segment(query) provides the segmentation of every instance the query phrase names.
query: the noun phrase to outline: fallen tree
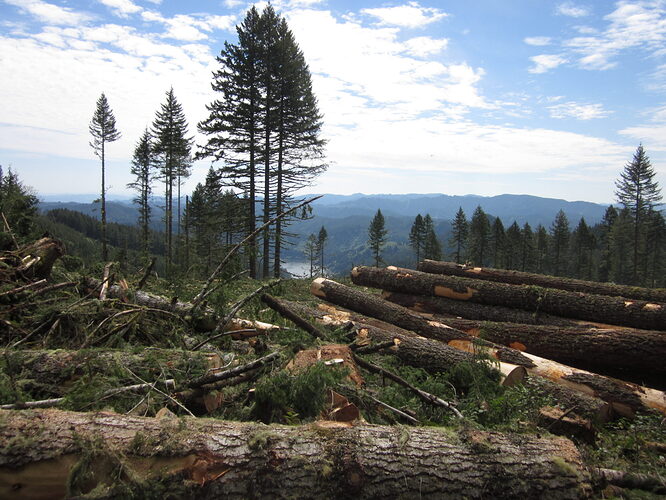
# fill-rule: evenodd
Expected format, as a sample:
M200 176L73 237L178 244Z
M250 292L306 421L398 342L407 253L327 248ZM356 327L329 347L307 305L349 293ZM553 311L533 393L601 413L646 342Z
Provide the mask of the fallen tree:
M547 288L554 288L574 292L621 297L652 302L666 302L666 289L647 288L590 281L510 270L468 266L455 263L429 260L424 260L418 264L417 269L423 272L453 276L457 276L518 285L532 285Z
M658 377L666 375L666 332L625 328L605 329L578 327L563 328L543 325L531 325L503 322L479 321L456 318L436 317L436 319L454 328L497 344L513 347L539 356L575 366L598 369L602 371L633 370L638 377L642 373Z
M92 491L109 496L161 496L169 492L180 497L212 498L289 497L305 493L312 498L350 497L361 498L382 498L404 496L494 498L586 498L591 492L591 477L573 443L567 439L523 434L517 435L469 430L446 432L431 428L411 428L363 425L351 426L347 423L319 422L305 426L277 426L201 419L143 418L107 413L82 414L52 410L34 410L29 413L14 411L0 411L0 496L8 498L45 498L84 495Z
M371 267L357 267L352 270L351 277L354 284L410 294L440 296L458 300L483 304L498 305L522 309L534 312L542 311L551 314L585 320L646 329L663 329L666 324L666 305L606 296L573 292L541 287L512 285L452 276L438 275L393 267L383 269Z
M572 326L570 327L585 325L592 326L592 324L584 321L561 317L548 314L541 311L533 312L509 307L466 302L442 297L408 294L397 292L384 291L381 296L386 300L418 312L460 317L471 320L507 322L535 325Z

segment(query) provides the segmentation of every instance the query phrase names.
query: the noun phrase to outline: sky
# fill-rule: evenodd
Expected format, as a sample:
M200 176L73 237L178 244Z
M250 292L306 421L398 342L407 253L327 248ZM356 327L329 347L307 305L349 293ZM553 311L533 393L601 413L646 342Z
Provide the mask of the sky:
M306 191L321 193L428 193L494 195L509 193L608 203L615 201L615 181L642 142L662 187L666 186L666 0L624 1L597 0L581 1L521 0L375 1L277 0L271 4L285 17L305 55L324 122L328 168ZM89 144L88 127L99 95L105 92L123 138L107 146L107 186L110 197L127 195L133 149L172 85L197 143L205 143L195 125L206 117L206 105L218 97L211 89L211 73L220 67L215 59L226 41L236 42L236 29L251 3L241 0L0 0L0 165L11 168L40 195L101 192L101 167ZM198 161L183 190L187 193L203 180L211 162Z

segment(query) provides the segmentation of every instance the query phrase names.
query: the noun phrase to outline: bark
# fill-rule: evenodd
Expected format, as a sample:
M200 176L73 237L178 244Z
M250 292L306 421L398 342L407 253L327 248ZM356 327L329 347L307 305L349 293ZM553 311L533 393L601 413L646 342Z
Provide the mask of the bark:
M564 411L555 407L545 407L540 409L538 419L539 425L555 435L565 436L573 439L577 441L582 441L590 444L594 444L596 439L596 433L591 421L580 417L574 414L573 411Z
M16 270L20 275L30 279L43 279L49 277L53 266L56 260L64 255L64 246L60 241L46 237L38 240L18 250L18 253L22 259Z
M131 417L108 413L76 413L53 410L35 410L30 412L0 411L0 496L7 498L50 498L85 494L93 490L112 498L131 491L136 498L170 495L180 498L292 498L296 496L312 498L395 498L399 497L442 498L585 498L591 494L591 479L575 446L565 438L483 432L470 429L454 433L432 428L408 428L323 422L302 426L278 426L199 419L149 418Z
M471 320L508 322L515 323L538 325L568 326L593 325L582 321L546 314L540 311L533 312L507 307L481 304L455 300L443 297L416 295L385 291L381 296L386 300L418 312L460 317Z
M268 294L263 294L260 299L271 308L277 312L282 316L290 320L303 330L317 338L322 339L325 337L323 333L289 307L285 302Z
M666 304L655 303L621 298L529 286L511 285L467 278L431 274L393 267L383 269L368 267L357 267L352 270L352 280L355 284L411 294L439 296L483 304L498 305L522 309L533 312L541 311L560 316L646 329L666 329Z
M608 329L586 328L564 328L540 325L528 325L504 322L485 322L454 318L435 317L436 319L454 328L497 344L508 346L563 363L603 372L633 371L636 378L646 375L658 380L666 374L666 332L625 328Z
M518 365L531 366L532 362L515 349L497 345L487 342L437 321L430 320L401 306L386 301L378 297L324 278L318 278L312 282L311 291L314 295L340 306L345 307L362 314L371 316L405 329L413 331L422 336L448 343L460 340L467 342L475 341L492 348L498 360Z
M666 289L645 288L632 286L597 282L517 271L467 266L459 264L429 260L424 260L418 264L418 270L429 273L465 277L496 282L519 285L532 285L547 288L552 288L574 292L621 297L652 302L666 302Z
M537 375L545 378L574 390L599 398L609 403L615 413L630 418L634 417L637 412L647 412L651 410L657 410L666 416L666 392L590 372L527 353L522 353L532 361L532 366L526 366L529 376ZM480 346L469 341L457 340L448 344L467 352L482 353L497 358L498 354L491 348Z

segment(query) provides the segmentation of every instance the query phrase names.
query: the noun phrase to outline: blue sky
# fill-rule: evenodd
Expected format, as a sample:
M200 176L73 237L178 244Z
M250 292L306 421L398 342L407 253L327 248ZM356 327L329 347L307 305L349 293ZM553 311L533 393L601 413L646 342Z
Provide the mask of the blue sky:
M311 67L314 89L324 116L329 168L308 191L338 193L430 193L490 195L516 193L600 202L613 202L614 181L641 141L651 159L661 186L666 186L666 0L624 1L475 0L374 2L283 0L272 3L287 19ZM88 124L101 91L107 94L123 138L109 146L108 183L110 195L126 195L131 153L143 129L150 124L170 85L184 108L194 136L196 123L205 117L205 105L215 98L209 86L216 58L225 40L235 40L235 28L250 4L240 0L197 1L153 0L0 0L0 165L11 167L41 194L99 192L100 166L88 143ZM203 179L210 163L198 161L185 187L186 192Z

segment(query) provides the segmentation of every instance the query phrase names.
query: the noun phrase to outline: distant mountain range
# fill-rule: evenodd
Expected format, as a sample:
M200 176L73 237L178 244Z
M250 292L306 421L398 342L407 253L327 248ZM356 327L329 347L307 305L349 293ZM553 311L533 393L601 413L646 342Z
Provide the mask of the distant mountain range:
M407 244L409 231L416 215L429 213L434 220L437 234L444 245L450 236L451 222L460 206L469 220L478 205L489 215L500 218L506 227L516 221L522 227L526 221L534 228L539 224L549 228L560 208L566 214L573 230L582 216L590 226L599 223L608 205L581 201L571 202L565 200L523 195L503 195L487 197L473 195L455 196L440 194L368 195L361 194L347 195L327 195L313 203L313 219L293 222L289 227L289 231L298 235L283 254L288 266L305 260L302 244L310 234L317 233L323 225L329 235L325 257L326 265L332 272L345 273L354 265L371 263L371 255L366 246L368 225L379 208L385 216L389 242L384 252L385 261L397 265L413 265L413 256ZM99 218L99 203L81 203L75 195L62 195L61 199L66 201L55 201L53 196L43 197L39 209L46 212L55 208L65 208L77 211ZM130 199L107 201L107 221L130 225L137 224L137 211ZM152 229L162 230L163 201L154 199ZM90 196L79 195L79 200L91 200Z

